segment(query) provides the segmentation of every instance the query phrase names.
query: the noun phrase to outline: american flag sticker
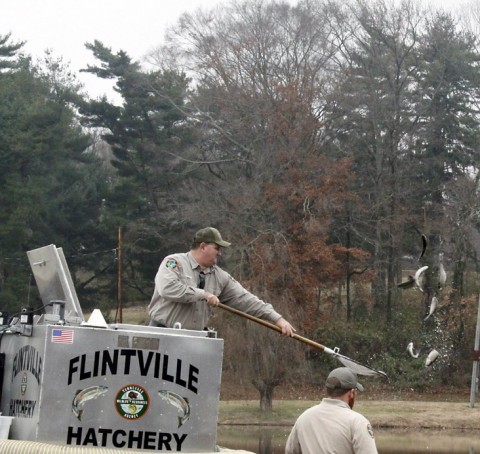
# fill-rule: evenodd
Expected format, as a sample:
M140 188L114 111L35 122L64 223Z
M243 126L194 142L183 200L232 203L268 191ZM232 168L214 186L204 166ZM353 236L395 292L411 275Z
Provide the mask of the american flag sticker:
M74 332L73 330L63 329L53 329L52 331L52 335L51 339L52 343L60 343L73 344L73 340Z

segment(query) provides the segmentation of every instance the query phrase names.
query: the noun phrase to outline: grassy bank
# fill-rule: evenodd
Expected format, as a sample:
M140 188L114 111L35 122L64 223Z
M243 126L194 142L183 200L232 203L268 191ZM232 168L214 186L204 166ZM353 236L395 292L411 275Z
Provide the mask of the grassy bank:
M374 427L396 428L433 429L446 429L480 430L480 409L478 404L470 409L468 400L455 402L415 401L358 401L355 405L355 410L365 415L370 421ZM274 402L272 412L267 414L260 411L258 401L220 401L219 424L253 425L257 424L266 425L293 425L297 417L306 409L318 403L317 401L303 401L283 400Z

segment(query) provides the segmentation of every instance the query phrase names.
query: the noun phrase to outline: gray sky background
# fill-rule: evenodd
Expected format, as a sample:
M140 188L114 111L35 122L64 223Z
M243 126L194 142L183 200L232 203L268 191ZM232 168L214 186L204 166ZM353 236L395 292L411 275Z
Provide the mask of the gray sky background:
M133 60L142 60L143 56L162 42L163 35L167 27L174 24L183 12L188 11L192 12L198 8L211 8L224 0L0 0L0 36L11 32L13 42L26 41L24 51L35 58L41 57L46 49L52 50L53 55L63 57L64 61L76 72L95 62L91 52L85 49L84 43L99 40L114 51L125 50ZM81 73L77 76L86 87L86 91L93 97L103 94L110 85L89 74Z
M115 52L121 49L125 51L135 60L142 60L143 56L160 44L167 27L174 24L183 12L192 12L199 8L210 8L227 2L229 0L0 0L0 36L11 32L13 41L27 41L23 49L35 58L41 57L46 49L51 50L54 56L61 56L78 75L86 90L92 97L111 92L109 83L88 74L77 72L82 68L95 63L91 53L85 49L84 44L98 39ZM459 0L432 0L435 5L441 5L447 8L458 6ZM294 5L297 0L289 0Z

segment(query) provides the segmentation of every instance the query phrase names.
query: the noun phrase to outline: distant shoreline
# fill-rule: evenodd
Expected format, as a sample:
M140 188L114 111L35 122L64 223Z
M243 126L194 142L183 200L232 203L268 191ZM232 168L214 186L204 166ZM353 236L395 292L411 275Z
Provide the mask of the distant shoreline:
M353 409L367 417L375 428L396 429L411 429L418 430L425 429L448 430L480 430L480 405L478 401L473 409L469 407L469 402L459 401L454 402L434 401L368 400L364 401L358 400ZM260 412L258 401L234 400L236 401L221 401L218 421L218 425L271 425L284 426L293 425L297 417L306 409L318 403L318 401L296 400L279 400L273 402L273 409L271 413Z

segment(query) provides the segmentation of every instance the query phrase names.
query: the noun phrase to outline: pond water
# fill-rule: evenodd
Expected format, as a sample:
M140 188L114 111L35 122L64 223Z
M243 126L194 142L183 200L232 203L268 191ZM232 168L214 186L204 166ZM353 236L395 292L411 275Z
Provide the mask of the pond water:
M425 430L413 432L409 430L377 429L375 435L377 447L379 454L430 454L434 453L443 454L480 454L480 433L476 431L449 431ZM233 449L240 449L259 454L284 454L285 445L291 427L265 426L219 426L217 432L217 444L222 447Z

